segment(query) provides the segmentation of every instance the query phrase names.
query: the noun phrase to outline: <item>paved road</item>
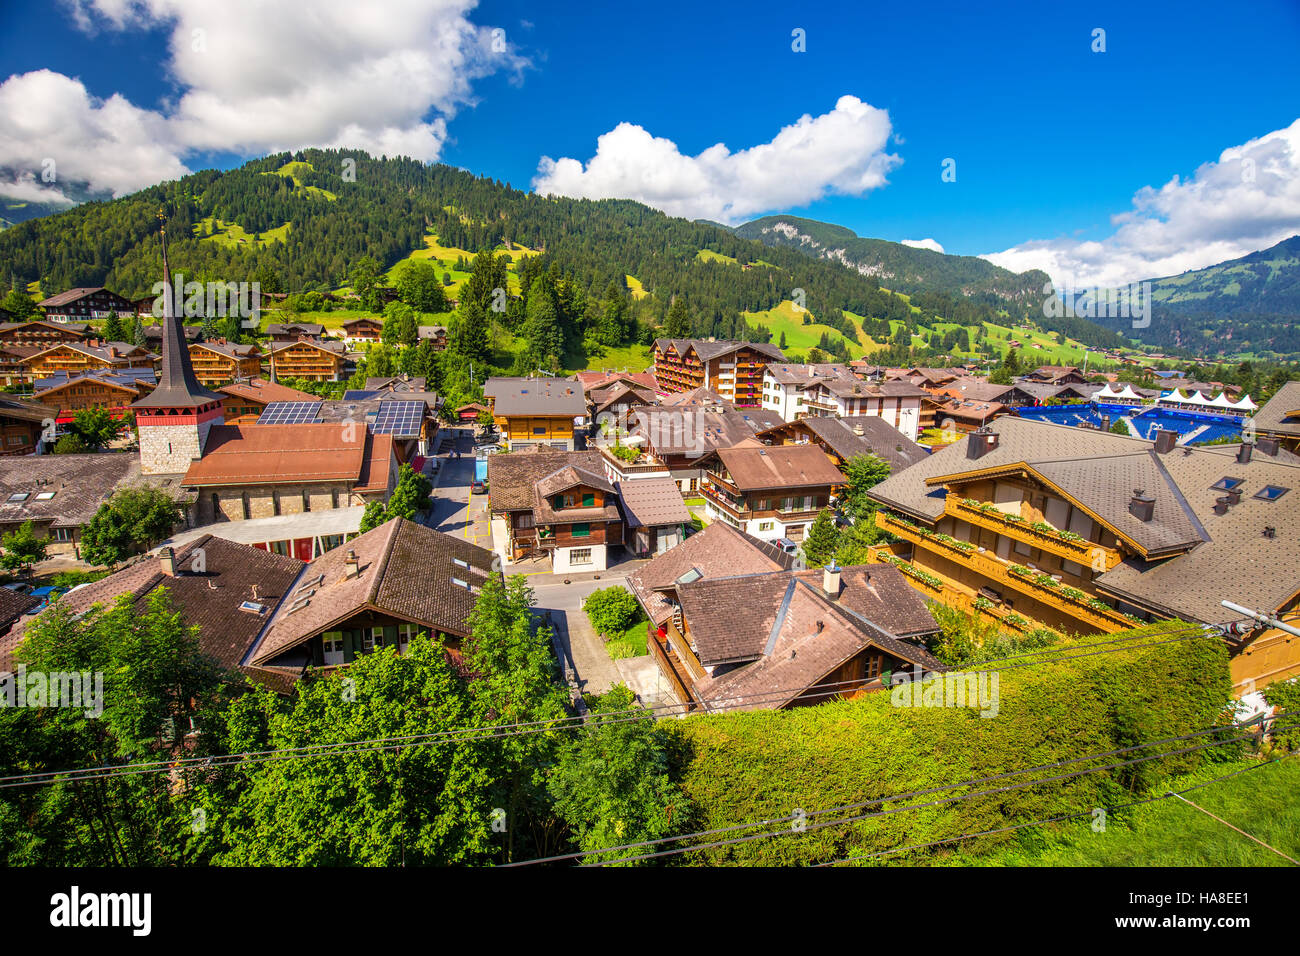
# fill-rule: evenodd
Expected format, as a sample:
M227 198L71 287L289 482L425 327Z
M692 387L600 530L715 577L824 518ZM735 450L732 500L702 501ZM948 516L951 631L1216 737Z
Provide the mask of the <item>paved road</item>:
M548 575L531 577L528 582L535 592L537 611L549 611L555 634L556 649L567 672L575 675L578 686L583 693L602 694L622 679L617 668L606 652L603 641L594 631L581 608L581 600L599 588L625 583L622 575L602 575L600 580L582 580L565 586L562 579Z
M486 495L470 495L470 485L474 477L473 448L469 432L458 429L447 429L456 436L454 444L462 457L452 459L445 453L438 456L441 471L435 480L436 486L431 496L435 504L426 521L437 530L463 538L490 550L491 544ZM450 451L452 442L444 446Z

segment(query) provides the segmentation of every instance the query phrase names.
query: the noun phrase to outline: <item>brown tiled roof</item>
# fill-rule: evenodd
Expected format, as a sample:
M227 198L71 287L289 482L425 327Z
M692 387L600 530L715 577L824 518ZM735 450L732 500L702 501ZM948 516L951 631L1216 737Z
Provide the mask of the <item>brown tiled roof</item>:
M621 481L617 483L617 491L628 528L649 527L689 523L691 517L676 483L671 477L663 476Z
M195 343L193 347L208 350L232 359L244 358L261 353L258 346L250 344L237 344L226 342L206 341L199 343Z
M5 418L36 422L42 422L57 415L59 408L16 396L0 395L0 418Z
M739 341L711 341L700 339L657 339L654 344L657 349L671 344L680 355L692 347L701 360L708 360L737 351L743 348L749 348L776 361L785 361L785 355L778 347L769 343L759 343Z
M728 405L729 410L724 412L700 411L685 413L672 411L668 405L662 403L659 408L636 407L629 413L630 431L646 439L649 450L658 455L688 455L699 457L714 449L732 447L764 430L783 423L780 414L759 408L735 409Z
M233 397L266 403L285 401L317 401L319 397L260 378L252 378L217 387L216 391Z
M855 416L840 418L811 416L758 433L758 438L765 439L798 434L805 428L824 442L831 451L845 461L861 455L874 454L890 463L891 471L897 472L927 457L927 451L879 416ZM859 428L863 434L856 434Z
M173 604L185 625L199 627L199 648L227 669L237 668L304 566L305 562L205 534L175 549L176 577L165 576L157 557L147 557L113 574L64 595L59 602L79 614L97 604L110 606L119 595L129 594L136 608L144 609L149 594L160 587L168 587ZM192 571L196 549L203 549L206 571ZM240 605L247 600L264 606L262 613L240 610Z
M588 392L598 388L607 387L614 383L625 382L648 388L652 390L657 389L657 383L652 372L583 371L579 371L575 376Z
M602 476L586 469L567 465L541 479L534 486L534 498L533 511L536 523L542 525L565 522L618 521L620 517L616 502L612 500L616 495L614 486ZM605 502L601 507L578 507L555 510L551 504L551 496L579 485L597 488L606 493Z
M365 455L362 470L353 489L359 493L382 492L388 489L395 459L395 447L394 436L387 434L367 435L365 446Z
M262 667L306 640L363 610L370 609L459 637L468 637L468 618L483 583L495 573L493 552L403 518L395 518L314 560L301 575L294 590L280 606L260 642L253 648L247 663ZM353 579L346 577L347 554L355 552L359 571ZM452 582L455 578L466 582L473 591Z
M678 579L694 570L704 578L780 570L791 566L792 558L770 543L763 542L722 522L714 522L688 538L681 544L655 557L627 578L628 587L638 599L654 624L660 624L672 616L672 607L659 593L673 588Z
M537 447L520 451L488 456L489 507L494 512L530 510L535 506L534 486L538 481L570 464L595 474L603 473L603 459L598 451L578 451L574 452Z
M820 448L810 445L784 445L760 448L748 447L721 448L713 452L721 461L735 486L742 492L781 489L793 489L845 484L846 478L831 462Z
M8 588L0 587L0 630L6 629L28 611L40 603L40 599ZM9 669L4 661L0 661L0 671Z
M1300 437L1300 415L1290 413L1300 412L1300 380L1284 383L1267 403L1258 409L1253 417L1253 423L1256 430L1287 436Z
M906 635L891 631L888 621L902 621L911 634L933 633L937 629L920 593L911 588L896 568L872 565L843 569L841 595L833 600L821 588L822 571L778 572L700 581L679 586L677 591L698 657L704 666L752 662L696 684L696 690L714 709L779 707L791 700L871 644L892 655L931 670L944 670L942 664L920 646L901 639Z
M56 307L70 304L84 297L99 291L104 291L104 287L78 287L56 294L37 303L38 307L43 308Z
M266 333L271 336L278 335L295 335L302 334L319 336L324 333L324 326L320 324L308 323L270 323L267 327ZM376 321L382 321L380 317L376 317ZM343 322L345 327L349 322ZM355 319L351 322L359 321Z
M77 527L87 522L114 491L140 476L139 457L133 454L109 452L98 454L78 454L0 457L0 524L20 523L30 519L39 522L52 520L52 527ZM8 499L17 494L27 494L26 500L14 502ZM37 495L54 492L52 499L40 500Z
M186 486L274 483L296 483L327 480L348 480L360 482L365 471L369 433L367 428L344 428L332 423L287 425L216 424L210 430L201 460L192 463L183 481Z

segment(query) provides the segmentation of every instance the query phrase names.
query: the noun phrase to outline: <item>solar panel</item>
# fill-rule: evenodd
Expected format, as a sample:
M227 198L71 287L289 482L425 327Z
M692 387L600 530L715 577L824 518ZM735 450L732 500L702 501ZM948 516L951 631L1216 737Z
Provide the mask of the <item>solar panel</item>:
M312 402L271 402L263 410L256 423L260 425L271 425L312 423L318 421L318 415L322 401Z
M374 434L389 434L400 437L419 437L420 428L425 412L425 405L423 401L382 401L379 406L372 429Z

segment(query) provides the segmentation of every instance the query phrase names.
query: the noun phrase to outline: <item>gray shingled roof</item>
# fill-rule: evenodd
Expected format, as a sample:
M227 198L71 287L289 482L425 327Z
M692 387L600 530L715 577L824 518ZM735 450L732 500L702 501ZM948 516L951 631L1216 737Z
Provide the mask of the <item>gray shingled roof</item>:
M1257 430L1283 435L1300 437L1300 416L1288 416L1288 412L1300 411L1300 381L1292 381L1284 384L1253 416L1253 424Z
M676 483L672 478L664 476L634 479L618 482L616 488L628 528L649 527L689 523L691 517Z
M493 400L493 408L496 415L501 416L543 415L580 417L586 414L586 402L583 386L575 380L554 378L499 378L490 378L484 385L484 394Z

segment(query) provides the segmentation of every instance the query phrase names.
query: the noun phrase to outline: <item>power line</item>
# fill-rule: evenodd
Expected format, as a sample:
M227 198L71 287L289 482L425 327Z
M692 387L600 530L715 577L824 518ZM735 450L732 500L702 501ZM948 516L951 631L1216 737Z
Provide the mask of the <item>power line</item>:
M926 843L893 848L870 854L849 857L814 865L819 867L839 865L843 863L869 859L911 850L924 849L981 836L995 835L1020 829L1084 817L1092 815L1093 809L1080 812L1058 816L975 833L965 834ZM1242 774L1281 762L1287 757L1248 766L1186 788L1177 792L1184 794ZM1134 801L1105 809L1115 811L1168 799L1171 793Z
M840 813L898 800L914 798L966 786L992 782L1038 771L1052 769L1073 763L1119 755L1167 743L1175 743L1214 733L1244 728L1249 724L1231 724L1205 728L1183 735L1159 739L1108 751L1068 758L1054 762L893 795L856 803L826 808L805 813L803 818L811 818L830 813ZM698 831L613 847L521 861L507 865L516 866L555 862L676 842L694 837L709 836L799 819L795 813L786 816Z

